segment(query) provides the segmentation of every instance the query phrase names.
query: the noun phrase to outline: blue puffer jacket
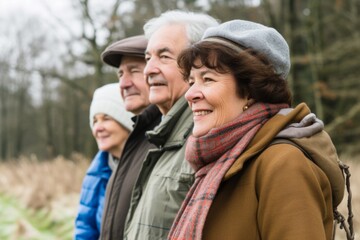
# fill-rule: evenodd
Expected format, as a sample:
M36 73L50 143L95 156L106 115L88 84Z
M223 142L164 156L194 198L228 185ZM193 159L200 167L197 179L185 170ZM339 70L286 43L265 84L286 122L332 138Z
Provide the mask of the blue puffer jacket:
M87 240L98 239L100 234L100 229L101 219L103 211L105 194L106 186L112 172L108 164L108 152L99 151L93 160L84 178L81 191L80 198L80 202L78 210L78 214L75 221L75 232L74 239L85 239Z

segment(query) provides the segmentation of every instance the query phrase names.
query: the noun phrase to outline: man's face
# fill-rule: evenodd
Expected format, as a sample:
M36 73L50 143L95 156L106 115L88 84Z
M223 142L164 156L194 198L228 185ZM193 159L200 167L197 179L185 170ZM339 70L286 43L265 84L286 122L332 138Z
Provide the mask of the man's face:
M119 83L120 83L121 94L124 101L126 110L131 112L137 115L141 113L149 104L149 87L146 82L144 76L144 71L145 63L144 59L139 57L123 56L118 72Z
M187 82L183 80L181 73L177 65L177 57L184 48L188 46L188 39L186 35L185 27L177 24L175 24L161 27L153 34L149 40L145 54L146 66L144 71L148 84L150 87L149 99L151 103L156 104L164 116L167 113L179 98L184 95L189 86Z

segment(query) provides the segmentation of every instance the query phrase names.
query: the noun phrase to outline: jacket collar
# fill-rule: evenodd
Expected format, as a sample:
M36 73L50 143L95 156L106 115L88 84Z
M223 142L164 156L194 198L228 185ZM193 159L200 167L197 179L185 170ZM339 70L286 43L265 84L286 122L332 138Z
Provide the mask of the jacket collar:
M291 111L285 115L281 114L277 114L266 122L263 126L257 133L251 141L244 152L241 155L235 162L225 175L222 181L224 181L235 175L237 173L242 169L245 162L253 157L265 149L282 129L284 129L287 125L292 123L301 121L306 115L310 113L310 110L305 103L301 103L295 108Z
M109 153L105 151L99 151L94 158L89 167L87 171L87 175L92 175L99 176L106 179L109 179L112 171L109 166L108 163Z
M343 197L344 187L345 185L343 175L339 167L339 159L335 148L329 135L325 131L321 131L309 137L295 138L288 138L306 152L310 159L312 161L325 173L329 180L332 189L333 201L333 205L336 206L340 203ZM280 113L276 115L267 122L264 125L258 132L249 144L245 151L235 162L225 175L222 181L225 181L242 170L244 163L248 160L254 157L266 148L274 139L281 130L287 125L301 121L304 117L311 112L305 103L301 103L289 113L285 115Z
M147 128L155 123L156 125L160 122L161 114L160 110L158 109L156 105L152 104L145 108L143 112L138 115L133 117L132 119L134 123L134 127L133 134L136 134L141 131Z
M152 130L145 132L150 142L161 148L167 143L171 142L172 145L177 143L182 144L186 139L192 128L192 123L190 127L186 123L181 125L177 130L175 128L178 122L182 122L182 120L188 119L192 113L190 108L189 108L184 96L179 99L176 102L167 114L163 116L162 120L159 125ZM184 134L175 134L179 132L184 132Z

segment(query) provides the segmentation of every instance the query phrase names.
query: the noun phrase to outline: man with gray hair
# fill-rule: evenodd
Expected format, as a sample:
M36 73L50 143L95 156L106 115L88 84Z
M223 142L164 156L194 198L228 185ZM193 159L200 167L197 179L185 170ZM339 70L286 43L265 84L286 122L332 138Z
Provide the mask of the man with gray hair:
M144 78L144 71L145 63L144 54L147 44L147 40L144 35L139 35L123 39L112 44L106 48L101 57L105 63L118 69L118 75L120 86L119 90L124 101L125 109L137 115L133 119L134 128L125 144L124 149L117 168L112 175L106 189L106 193L104 209L101 226L100 239L122 239L125 220L130 204L132 190L141 168L143 160L149 150L156 147L148 141L145 135L146 131L151 130L160 123L161 114L155 105L149 105L149 87Z
M150 103L156 104L162 114L162 121L154 130L146 132L150 142L158 147L149 151L144 161L138 178L135 184L125 226L124 239L135 240L152 240L166 239L173 221L184 199L194 180L194 172L188 163L184 160L185 144L193 126L192 112L183 96L189 87L188 83L184 80L177 64L177 58L181 51L191 44L200 40L205 30L209 27L219 25L215 19L205 14L175 10L163 13L159 17L149 20L144 26L145 36L149 39L145 54L146 65L144 71L150 89L149 96Z

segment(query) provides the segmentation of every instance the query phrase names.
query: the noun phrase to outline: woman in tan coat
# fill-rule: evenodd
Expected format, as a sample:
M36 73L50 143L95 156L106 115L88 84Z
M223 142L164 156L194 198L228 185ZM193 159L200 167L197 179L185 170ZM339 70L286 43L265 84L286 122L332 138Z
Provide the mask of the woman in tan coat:
M192 136L188 140L186 151L186 159L196 171L196 179L180 210L169 234L169 239L245 240L266 239L271 240L292 239L331 239L333 226L333 208L342 201L344 181L338 165L336 151L329 136L323 131L323 125L304 103L290 109L291 95L286 79L290 68L289 48L282 36L274 29L250 21L234 20L206 30L203 40L184 51L178 58L179 65L191 86L185 96L193 112L194 127Z

